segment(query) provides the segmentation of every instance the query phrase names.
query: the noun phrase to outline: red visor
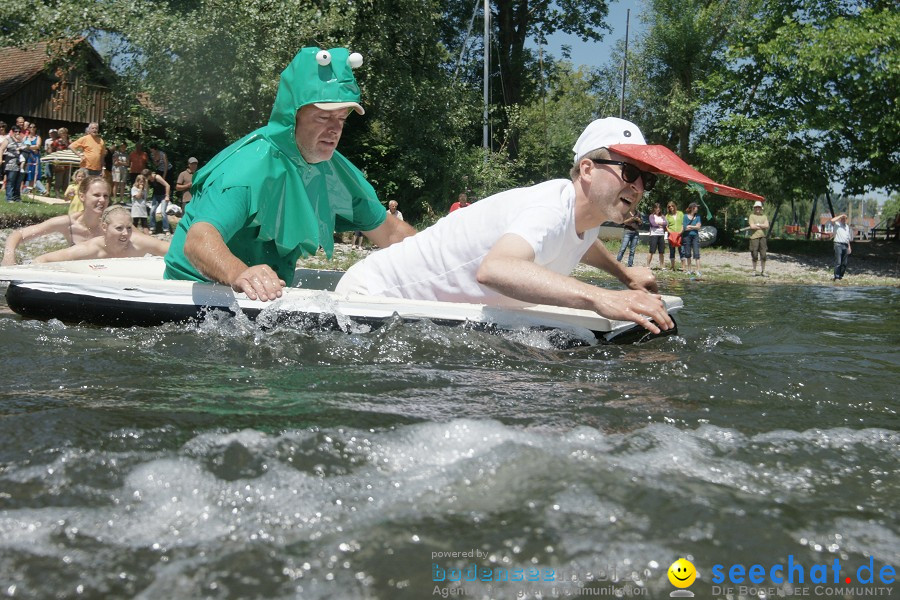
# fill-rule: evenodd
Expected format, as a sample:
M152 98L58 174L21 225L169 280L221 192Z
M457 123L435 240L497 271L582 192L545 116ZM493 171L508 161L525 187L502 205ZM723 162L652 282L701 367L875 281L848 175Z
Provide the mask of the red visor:
M708 177L691 167L665 146L659 145L620 144L610 146L609 149L636 162L643 170L667 175L685 183L692 182L700 184L709 192L730 197L759 201L764 201L763 197L749 192L717 183Z

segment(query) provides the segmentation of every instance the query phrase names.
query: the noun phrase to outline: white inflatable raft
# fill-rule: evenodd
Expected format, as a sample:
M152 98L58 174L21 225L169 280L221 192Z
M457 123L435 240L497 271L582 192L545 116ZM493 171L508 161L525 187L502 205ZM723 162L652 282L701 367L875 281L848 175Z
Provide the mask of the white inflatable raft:
M283 297L274 302L254 301L224 285L163 279L164 262L161 257L150 258L71 261L0 268L0 281L10 281L6 296L10 309L25 317L110 326L149 326L200 319L211 310L243 313L266 326L292 321L307 328L353 330L378 327L395 318L405 321L429 320L440 325L461 325L485 331L529 329L552 331L554 345L565 347L611 342L633 342L652 337L642 328L629 321L612 321L589 311L542 305L519 308L505 308L474 304L421 301L357 295L338 295L332 291L343 272L297 269L293 286L286 289ZM664 296L668 311L673 314L684 305L679 297Z

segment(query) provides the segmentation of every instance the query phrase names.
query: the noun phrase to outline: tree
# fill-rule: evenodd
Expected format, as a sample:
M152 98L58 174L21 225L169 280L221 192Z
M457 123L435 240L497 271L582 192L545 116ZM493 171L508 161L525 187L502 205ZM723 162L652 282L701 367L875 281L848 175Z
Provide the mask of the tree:
M600 81L599 75L583 67L574 68L571 63L564 61L557 64L548 76L546 93L521 108L518 117L512 124L519 132L520 181L533 182L559 177L567 178L573 162L572 147L579 133L596 115Z
M539 89L540 69L537 58L525 45L530 38L544 44L547 37L558 30L579 36L583 40L599 41L609 27L606 23L608 8L606 0L560 0L553 2L546 0L491 0L490 6L493 42L491 49L492 94L495 102L507 107L529 103L535 100L534 94ZM468 31L472 7L471 0L451 0L446 3L446 24L443 32L445 44L452 48L458 48L461 43L460 32ZM480 82L483 68L483 49L469 65L466 80L473 84ZM508 149L512 157L516 157L519 151L517 133L512 130L507 138ZM509 123L501 118L499 130L509 130ZM497 111L493 114L504 116L504 111Z
M751 15L755 1L739 0L723 0L715 3L704 0L650 0L643 16L648 25L647 33L636 42L634 56L630 57L632 80L630 88L630 115L642 124L645 135L670 147L686 160L691 160L692 138L698 128L698 121L707 107L715 101L720 74L726 69L725 53L730 37Z
M421 202L433 202L442 209L468 164L465 134L481 116L472 91L448 81L449 51L440 43L441 7L438 0L373 0L349 4L341 0L187 0L166 2L165 7L132 0L39 0L26 6L21 0L12 0L0 9L16 31L0 30L3 39L26 43L28 35L36 38L68 38L87 35L119 73L120 81L109 120L126 129L139 116L140 130L120 134L135 139L163 141L171 157L196 155L203 161L230 142L266 123L282 70L300 48L309 44L324 47L345 46L364 55L364 65L357 73L367 114L350 118L340 148L368 174L381 196L393 195L404 201L404 212L412 218L427 212Z
M730 59L735 74L725 103L733 112L756 118L763 116L777 123L817 155L830 179L842 180L848 193L857 193L880 186L900 190L900 14L888 2L860 0L765 0L757 18L731 50Z

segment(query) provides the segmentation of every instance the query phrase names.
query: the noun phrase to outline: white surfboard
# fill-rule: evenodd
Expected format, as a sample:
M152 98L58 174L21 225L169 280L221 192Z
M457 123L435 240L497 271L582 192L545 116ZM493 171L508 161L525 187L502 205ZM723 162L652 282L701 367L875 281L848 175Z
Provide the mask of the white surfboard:
M590 311L543 305L509 308L476 304L424 301L368 296L356 294L340 295L332 291L342 272L299 269L295 272L294 287L286 288L283 297L273 302L255 301L225 285L163 279L164 261L159 257L56 262L0 268L0 281L10 281L6 300L12 310L26 317L113 326L148 326L200 318L210 310L239 311L264 324L274 324L288 320L306 319L312 327L352 330L353 326L375 328L398 316L405 321L428 320L444 325L462 325L489 331L498 329L509 330L528 328L560 331L560 346L590 345L598 342L631 341L645 337L646 330L629 321L612 321ZM684 305L679 297L663 296L668 312L676 312Z

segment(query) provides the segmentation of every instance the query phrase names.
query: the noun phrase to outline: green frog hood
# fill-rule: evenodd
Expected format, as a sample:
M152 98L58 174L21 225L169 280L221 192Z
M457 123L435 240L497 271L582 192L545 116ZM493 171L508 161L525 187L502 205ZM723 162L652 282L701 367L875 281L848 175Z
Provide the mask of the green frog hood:
M362 114L364 109L359 105L360 91L351 69L362 64L362 57L343 48L324 50L308 46L302 49L282 72L276 97L267 125L249 134L223 150L193 176L192 194L198 195L211 186L224 190L233 187L248 187L251 195L251 223L259 227L258 240L274 241L281 255L286 256L300 246L305 254L314 254L320 245L329 257L332 253L336 216L352 221L354 197L377 199L377 195L362 173L336 150L330 160L314 164L307 163L300 153L295 140L296 114L302 106L329 104L320 108L345 110L351 108Z

